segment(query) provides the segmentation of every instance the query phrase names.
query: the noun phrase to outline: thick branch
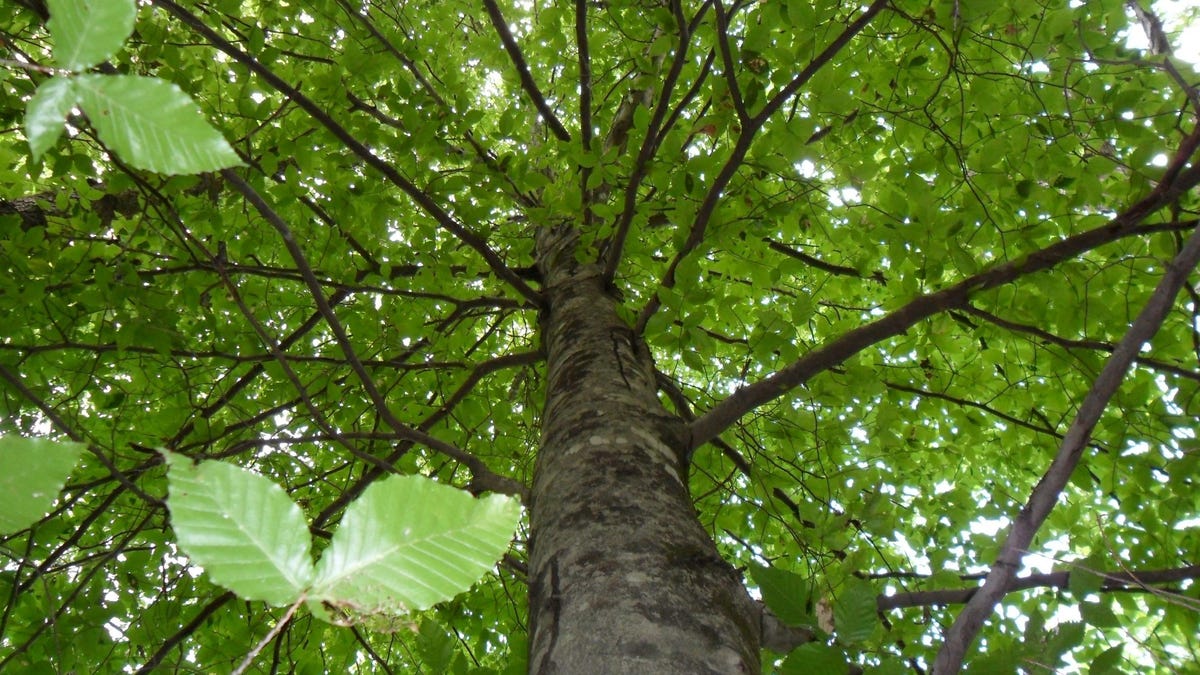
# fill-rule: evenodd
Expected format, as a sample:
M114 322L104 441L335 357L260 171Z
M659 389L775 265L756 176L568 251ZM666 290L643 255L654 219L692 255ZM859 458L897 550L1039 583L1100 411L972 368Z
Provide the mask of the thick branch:
M1063 440L1058 453L1010 528L1008 536L984 584L967 604L948 631L933 667L934 674L958 673L968 647L1011 583L1034 536L1053 507L1079 461L1093 429L1139 351L1156 333L1188 276L1200 260L1200 229L1196 229L1176 257L1167 267L1159 284L1099 375L1085 398ZM1189 172L1196 175L1198 167L1193 167Z
M534 80L527 63L499 8L494 0L483 0L490 19L505 49L518 72L522 87L539 112L543 120L559 140L569 142L571 137L548 104Z
M1126 0L1126 6L1135 15L1142 27L1148 40L1150 53L1156 55L1170 55L1172 50L1161 21L1156 14L1143 8L1138 0Z
M1142 234L1146 230L1137 226L1143 219L1173 201L1200 182L1200 165L1183 171L1174 182L1161 184L1150 194L1103 226L1067 238L1022 258L995 266L943 290L921 296L879 319L855 329L809 352L774 374L736 391L690 425L693 449L715 436L752 410L785 394L817 374L837 365L866 348L902 333L920 321L945 310L963 307L973 294L1009 283L1021 277L1047 269L1087 251L1127 236Z

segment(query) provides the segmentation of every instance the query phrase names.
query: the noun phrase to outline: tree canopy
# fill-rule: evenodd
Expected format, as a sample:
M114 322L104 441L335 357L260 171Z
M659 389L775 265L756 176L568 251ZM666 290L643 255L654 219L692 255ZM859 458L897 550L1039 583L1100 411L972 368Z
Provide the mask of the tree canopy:
M504 672L549 671L545 643L529 659L530 597L544 597L530 536L554 486L534 480L539 451L570 435L556 391L587 392L593 371L558 357L575 334L552 326L565 307L557 274L594 273L622 328L611 330L611 377L633 388L644 365L665 446L680 449L675 471L723 568L768 609L753 623L764 672L955 672L964 658L971 672L1173 672L1200 659L1200 440L1200 287L1193 269L1200 254L1200 91L1195 70L1171 54L1176 29L1145 2L676 0L537 2L394 0L17 2L0 4L0 129L0 428L4 494L58 493L56 502L22 501L0 521L0 667L22 672ZM452 584L384 607L361 600L386 581L344 561L403 545L414 529L449 551L440 557L418 547L399 572L430 584L449 559L466 561ZM252 562L294 572L281 587L259 588L258 567L226 568L208 521L247 495L267 551ZM344 589L298 609L299 591ZM634 501L607 482L601 504ZM423 475L466 494L390 476ZM663 562L700 570L693 551ZM44 478L80 458L64 483ZM262 543L251 532L236 545L245 553ZM416 485L414 495L384 492L384 485ZM619 559L624 536L603 543Z

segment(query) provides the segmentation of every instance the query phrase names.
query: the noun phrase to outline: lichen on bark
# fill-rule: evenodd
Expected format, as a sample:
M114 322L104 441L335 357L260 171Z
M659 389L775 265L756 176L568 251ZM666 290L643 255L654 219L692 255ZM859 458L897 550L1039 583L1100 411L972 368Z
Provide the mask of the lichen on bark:
M615 295L606 291L600 266L577 263L569 231L549 232L539 236L539 262L546 305L542 315L548 368L547 396L531 500L530 583L530 673L652 672L657 673L752 673L760 671L757 612L736 571L724 561L696 515L687 490L684 426L659 403L650 351L618 314Z

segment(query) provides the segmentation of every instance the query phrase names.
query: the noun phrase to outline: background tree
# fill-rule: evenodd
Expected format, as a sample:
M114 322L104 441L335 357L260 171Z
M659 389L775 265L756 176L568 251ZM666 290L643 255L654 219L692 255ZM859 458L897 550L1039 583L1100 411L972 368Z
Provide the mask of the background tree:
M233 145L245 167L175 178L136 168L98 140L109 121L68 110L68 139L35 163L20 123L32 92L54 72L43 2L0 5L5 49L3 255L0 424L7 434L74 438L89 450L49 516L4 540L0 666L28 671L229 670L269 636L255 667L265 671L498 672L750 672L778 666L791 672L956 670L963 657L1004 672L1088 664L1093 672L1168 670L1196 660L1198 547L1196 396L1200 373L1200 294L1194 280L1199 96L1192 73L1169 55L1170 36L1150 8L1131 3L790 2L356 3L153 2L138 11L132 41L95 71L156 76L180 85ZM342 629L233 596L200 575L174 545L158 448L235 462L279 482L306 511L319 542L369 484L390 473L420 473L472 491L521 495L529 516L499 569L471 592L429 611ZM1130 28L1150 37L1147 52L1125 47ZM138 125L137 107L115 98L110 105Z

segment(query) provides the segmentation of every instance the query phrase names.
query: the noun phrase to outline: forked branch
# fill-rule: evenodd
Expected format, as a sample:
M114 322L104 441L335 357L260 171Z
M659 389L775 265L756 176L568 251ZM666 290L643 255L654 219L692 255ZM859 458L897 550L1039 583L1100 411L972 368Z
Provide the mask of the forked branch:
M713 438L755 408L783 396L812 377L837 365L865 349L904 332L917 323L943 311L964 307L974 294L1004 285L1022 277L1047 269L1090 250L1125 237L1147 233L1151 228L1138 226L1146 217L1173 202L1200 182L1200 165L1168 173L1174 180L1163 182L1150 194L1102 226L1067 238L1021 258L992 267L943 290L919 296L893 312L848 332L836 339L808 352L795 361L769 376L736 391L690 425L693 449ZM1184 143L1180 154L1194 150L1196 145L1190 139Z
M1116 348L1084 399L1054 459L1012 525L1004 544L983 585L972 597L948 631L933 667L935 675L957 673L961 668L964 655L985 621L1009 587L1033 538L1053 507L1079 461L1094 428L1140 350L1157 332L1192 270L1200 263L1200 229L1196 229L1167 267L1162 278L1142 310ZM1189 173L1196 174L1199 167L1193 166Z

